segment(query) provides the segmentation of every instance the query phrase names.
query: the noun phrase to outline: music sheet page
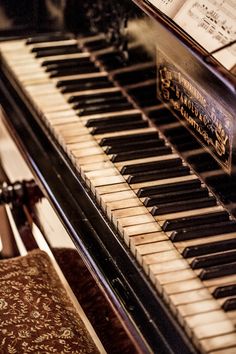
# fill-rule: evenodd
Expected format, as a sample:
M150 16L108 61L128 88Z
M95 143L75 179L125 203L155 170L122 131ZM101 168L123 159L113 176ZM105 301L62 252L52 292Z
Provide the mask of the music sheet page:
M226 48L221 48L236 40L236 0L149 0L154 6L166 15L171 18L206 50L210 53L214 51L213 56L224 66L230 71L236 64L236 47L234 43Z
M173 18L185 2L187 0L149 0L150 4L151 3L163 13L171 18Z
M187 0L185 3L174 17L173 20L201 45L209 52L215 51L219 49L220 51L214 55L226 68L230 70L236 62L236 57L235 46L230 46L227 48L221 50L222 47L236 40L236 0Z

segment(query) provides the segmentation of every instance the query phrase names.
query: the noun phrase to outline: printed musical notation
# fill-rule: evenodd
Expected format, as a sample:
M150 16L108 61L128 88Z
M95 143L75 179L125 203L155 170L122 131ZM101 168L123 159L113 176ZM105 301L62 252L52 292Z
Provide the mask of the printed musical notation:
M187 0L175 16L173 20L182 28L203 47L210 53L214 51L214 57L223 65L230 70L236 62L236 54L234 45L221 50L222 47L232 42L236 39L236 0Z
M173 18L185 2L185 0L149 0L150 4L151 3L162 12L166 15L171 18Z
M224 66L230 71L236 64L236 48L234 44L226 48L221 49L226 45L236 40L236 0L149 0L156 8L172 19L205 49L210 53L214 51L213 56Z
M236 44L231 45L231 46L221 50L215 53L213 56L223 65L235 75L236 75Z

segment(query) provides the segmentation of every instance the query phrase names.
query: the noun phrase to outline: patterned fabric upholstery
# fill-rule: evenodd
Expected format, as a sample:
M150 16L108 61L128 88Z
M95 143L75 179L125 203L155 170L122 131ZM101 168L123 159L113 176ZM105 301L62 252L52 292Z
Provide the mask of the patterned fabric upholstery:
M85 327L64 289L55 271L47 254L39 250L36 250L29 253L27 256L14 258L0 261L0 354L20 354L29 353L33 354L44 353L52 353L61 354L68 353L72 354L83 353L99 353Z

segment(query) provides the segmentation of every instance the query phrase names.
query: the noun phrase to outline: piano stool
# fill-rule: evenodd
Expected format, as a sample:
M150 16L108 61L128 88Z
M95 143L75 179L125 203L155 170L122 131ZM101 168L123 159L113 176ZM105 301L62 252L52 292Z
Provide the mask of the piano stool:
M0 329L0 347L2 353L58 353L98 353L103 351L99 349L93 340L82 319L81 314L77 312L58 276L51 262L49 256L43 251L39 250L35 250L28 253L27 255L14 258L6 259L0 261L0 314L1 318Z

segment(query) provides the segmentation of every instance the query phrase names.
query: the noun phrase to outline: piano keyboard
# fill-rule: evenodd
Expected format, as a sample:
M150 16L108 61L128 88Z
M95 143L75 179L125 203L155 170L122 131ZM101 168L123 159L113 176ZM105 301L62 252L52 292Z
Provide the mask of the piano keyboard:
M236 352L236 223L215 197L173 149L162 134L156 129L130 97L116 82L124 80L127 90L140 88L138 80L144 78L151 86L153 81L146 70L152 70L152 63L135 63L132 67L119 70L112 49L101 46L102 39L96 37L84 38L78 41L69 36L48 38L41 37L29 40L18 40L1 43L2 58L10 73L15 79L31 104L69 157L104 212L150 280L198 348L202 353L229 354ZM112 65L114 82L106 69L107 61ZM103 66L97 65L102 58ZM159 112L161 121L163 108Z

